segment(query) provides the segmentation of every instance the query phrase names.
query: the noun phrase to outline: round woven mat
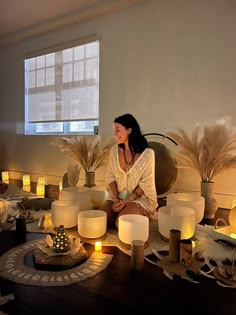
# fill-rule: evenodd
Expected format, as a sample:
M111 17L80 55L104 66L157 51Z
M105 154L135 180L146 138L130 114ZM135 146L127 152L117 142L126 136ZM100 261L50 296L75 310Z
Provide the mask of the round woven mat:
M44 243L44 238L36 241L31 241L13 248L5 253L0 258L0 277L22 284L40 286L65 286L82 281L94 276L106 268L112 259L113 255L105 254L99 252L95 252L84 262L79 265L63 271L48 271L36 269L33 264L33 252L37 247L37 243Z

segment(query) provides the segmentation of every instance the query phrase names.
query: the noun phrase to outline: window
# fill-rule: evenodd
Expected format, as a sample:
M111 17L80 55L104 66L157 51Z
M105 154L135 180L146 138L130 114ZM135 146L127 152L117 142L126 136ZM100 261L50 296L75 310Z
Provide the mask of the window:
M99 122L99 40L94 40L88 42L58 50L43 52L37 54L24 60L25 74L25 134L35 135L50 134L92 134L97 133Z

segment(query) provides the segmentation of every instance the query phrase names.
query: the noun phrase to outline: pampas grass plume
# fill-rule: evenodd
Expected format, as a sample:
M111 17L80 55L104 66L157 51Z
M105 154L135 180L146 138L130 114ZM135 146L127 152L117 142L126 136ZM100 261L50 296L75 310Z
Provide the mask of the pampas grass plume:
M198 172L202 180L206 182L211 182L215 176L227 169L236 168L236 128L232 126L230 117L223 117L211 125L206 125L201 128L198 124L193 130L191 137L180 127L177 132L169 132L166 134L178 143L179 149L176 154L177 166L180 168L191 168Z

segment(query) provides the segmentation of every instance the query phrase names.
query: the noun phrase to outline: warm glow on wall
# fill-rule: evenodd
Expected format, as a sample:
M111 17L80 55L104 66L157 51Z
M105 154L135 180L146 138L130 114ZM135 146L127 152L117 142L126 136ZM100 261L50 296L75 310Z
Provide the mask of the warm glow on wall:
M9 175L8 171L4 171L3 173L2 171L2 181L9 184Z

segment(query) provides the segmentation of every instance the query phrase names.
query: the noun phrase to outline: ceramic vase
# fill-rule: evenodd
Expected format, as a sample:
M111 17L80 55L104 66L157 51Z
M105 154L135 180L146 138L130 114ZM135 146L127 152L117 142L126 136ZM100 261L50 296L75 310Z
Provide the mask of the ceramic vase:
M207 182L201 181L201 197L202 195L205 199L204 218L207 219L213 219L217 210L217 202L215 198L214 197L214 191L215 183L213 182Z
M85 172L85 183L84 187L92 187L96 186L95 181L95 172Z

